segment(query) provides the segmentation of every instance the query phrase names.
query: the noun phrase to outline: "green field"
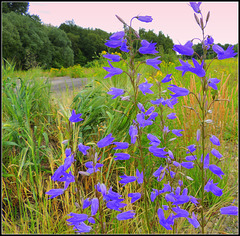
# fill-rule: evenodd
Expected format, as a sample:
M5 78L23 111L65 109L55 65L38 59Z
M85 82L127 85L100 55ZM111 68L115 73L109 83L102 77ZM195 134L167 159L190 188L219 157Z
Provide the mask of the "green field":
M96 143L110 133L119 142L131 142L128 131L135 113L132 104L119 98L113 100L107 93L111 87L122 88L132 93L131 83L125 74L118 75L111 78L103 79L107 72L101 67L108 66L107 60L95 60L90 68L85 68L78 65L68 68L44 70L36 68L25 71L16 71L13 64L4 62L2 69L2 195L2 233L7 234L74 234L72 227L67 225L67 221L69 212L82 213L75 205L79 200L79 195L76 191L76 183L72 183L66 192L50 201L45 193L53 188L61 188L63 184L52 181L51 177L58 167L64 163L66 145L62 144L62 140L70 140L72 150L77 151L79 142L96 147ZM209 230L215 233L236 233L236 229L232 226L237 224L237 217L220 215L219 208L230 205L234 199L238 200L238 133L238 58L232 58L219 61L214 60L207 74L208 78L217 78L221 80L218 85L219 89L217 95L211 88L208 93L210 99L213 95L220 100L214 103L207 117L212 120L214 124L208 126L208 132L217 136L222 144L218 150L224 155L218 165L225 174L220 182L217 176L209 174L224 192L221 198L217 197L210 192L206 194L204 205L204 213L206 218L212 215ZM164 78L166 74L172 73L173 83L178 86L187 88L197 94L200 93L200 87L201 81L188 72L182 77L181 72L173 69L181 64L177 61L168 63L162 62L160 72L144 64L139 67L142 83L146 77L148 82L155 84L152 88L154 94L143 95L139 93L139 102L143 103L146 109L151 106L150 100L158 99L156 83ZM184 129L184 134L182 138L167 145L175 154L181 156L181 147L196 143L196 131L200 128L196 113L185 107L189 106L197 109L197 103L193 95L178 98L179 102L172 111L177 114L177 118L169 123L169 129ZM102 156L104 167L97 175L108 187L112 186L126 199L123 203L129 203L128 192L139 192L139 185L135 183L126 185L124 189L117 181L122 174L135 175L135 161L121 161L116 163L113 159L114 151L110 146L101 150L97 155ZM107 233L114 234L140 234L146 232L143 211L144 204L141 200L134 208L136 215L134 219L126 221L118 221L114 218L119 212L104 209L106 219L113 219ZM148 153L149 141L145 135L152 132L161 139L160 124L160 119L158 116L154 124L145 128L142 142L145 156L144 163L147 167L147 173L150 177L152 169L156 169L164 162L159 158L154 159ZM86 86L80 89L67 90L59 95L51 91L51 79L60 76L68 76L74 78L88 78L89 82ZM199 189L201 185L200 174L195 168L187 173L194 181L182 177L183 183L196 198L200 198ZM152 229L156 234L170 233L158 224L158 219L155 213L158 205L166 204L165 200L159 197L148 209L152 224ZM81 197L90 197L93 193L93 183L87 178L82 178L80 182ZM182 218L178 222L176 232L190 234L200 232ZM72 172L82 170L85 162L90 160L77 153L76 162L72 168ZM72 124L68 121L73 109L82 114L84 121L80 124ZM152 179L148 189L149 195L153 188L162 189L163 183ZM126 71L128 65L121 61L116 66ZM139 153L132 146L128 153ZM191 209L200 214L200 210L191 205ZM100 229L95 227L93 233L101 233ZM131 210L132 205L128 204L126 211ZM184 204L189 209L190 205ZM89 208L85 213L90 213Z

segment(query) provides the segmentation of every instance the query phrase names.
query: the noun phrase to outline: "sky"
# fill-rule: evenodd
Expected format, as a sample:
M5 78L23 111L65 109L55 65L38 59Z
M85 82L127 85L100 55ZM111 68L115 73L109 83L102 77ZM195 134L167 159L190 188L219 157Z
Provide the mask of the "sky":
M189 40L196 38L202 39L202 32L195 19L193 9L189 6L189 2L150 2L123 2L119 1L111 2L69 2L43 2L29 2L29 8L28 12L39 16L41 20L44 24L50 24L57 27L69 20L74 20L75 24L84 28L98 28L110 33L112 33L123 30L123 24L117 19L115 15L119 16L128 24L133 16L141 15L143 16L147 15L152 16L153 20L151 23L147 23L141 22L136 19L132 22L132 27L136 30L144 27L146 31L151 30L157 34L160 30L165 36L169 36L175 44L184 44ZM210 12L210 17L205 31L205 35L211 35L214 39L214 43L219 43L224 44L228 43L233 45L238 43L238 1L229 2L202 2L200 8L205 20L209 10ZM200 43L196 39L193 43Z

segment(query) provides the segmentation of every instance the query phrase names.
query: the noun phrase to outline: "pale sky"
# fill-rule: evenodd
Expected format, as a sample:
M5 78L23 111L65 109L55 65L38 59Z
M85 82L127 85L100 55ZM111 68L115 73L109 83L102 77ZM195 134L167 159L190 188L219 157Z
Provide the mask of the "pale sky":
M123 24L117 19L115 15L119 16L128 24L133 16L141 15L143 16L147 15L152 16L153 20L151 23L145 23L134 19L132 25L134 29L144 28L147 30L153 30L157 35L160 30L165 36L169 36L175 44L184 44L189 40L196 38L202 39L202 33L200 28L195 21L193 9L189 6L189 2L103 2L43 2L29 2L29 13L34 14L39 16L43 23L55 26L59 26L66 21L73 19L76 25L85 28L98 28L110 33L123 30ZM211 35L214 39L214 43L218 43L225 44L225 43L234 44L238 43L238 1L228 2L202 2L200 8L205 19L209 10L210 12L210 18L205 29L205 35ZM194 40L194 44L200 42Z

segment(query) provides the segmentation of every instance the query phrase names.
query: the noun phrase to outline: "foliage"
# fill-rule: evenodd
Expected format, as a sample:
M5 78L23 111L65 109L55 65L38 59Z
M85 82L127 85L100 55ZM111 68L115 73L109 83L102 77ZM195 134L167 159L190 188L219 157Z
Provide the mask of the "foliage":
M5 13L14 12L20 14L24 14L26 15L28 11L29 7L29 2L2 2L2 12Z

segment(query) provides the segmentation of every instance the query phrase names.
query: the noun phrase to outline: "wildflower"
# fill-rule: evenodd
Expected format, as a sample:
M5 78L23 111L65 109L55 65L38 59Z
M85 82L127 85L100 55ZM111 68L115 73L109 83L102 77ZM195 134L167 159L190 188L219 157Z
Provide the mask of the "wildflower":
M173 165L176 165L174 166L179 167L180 165L180 163L176 161L173 161Z
M208 81L208 86L212 87L215 91L216 90L218 89L216 84L220 82L220 80L216 78L210 78Z
M151 100L151 103L155 105L157 105L161 104L164 100L165 99L161 98L156 100L154 101L155 100Z
M194 163L192 162L182 162L181 165L182 166L185 168L189 169L194 168Z
M157 65L161 63L162 61L156 59L160 58L160 56L157 57L153 59L148 59L146 60L146 64L149 65L153 66L155 69L159 70L160 69Z
M145 82L140 84L139 87L139 88L144 95L146 95L146 93L152 93L154 92L150 90L150 87L154 85L150 83L148 83L148 82L146 78L145 77Z
M138 133L137 127L133 126L132 124L129 129L129 134L131 138L131 142L133 145L136 141L136 137Z
M112 62L119 62L120 61L120 57L121 56L117 55L110 54L109 53L102 56L108 59L112 60Z
M114 48L120 47L122 43L121 40L108 40L105 44L107 47Z
M88 161L90 162L86 162L85 165L88 169L87 172L87 173L91 174L95 172L100 171L99 168L103 166L103 164L97 163L94 165L93 166L93 161Z
M136 169L136 173L137 181L140 185L141 184L143 183L143 171L140 173L138 169Z
M78 122L83 120L84 119L80 118L82 114L80 113L81 114L76 114L75 110L73 108L72 112L71 117L70 115L69 121L73 123L74 122Z
M219 151L213 148L211 151L212 155L213 155L219 159L222 157L222 154L219 153Z
M214 39L210 36L208 36L206 40L204 42L205 46L207 46L207 50L209 50L210 46L208 45L212 45L214 43Z
M157 148L156 146L152 146L148 148L151 153L155 156L157 157L166 158L166 156L165 155L169 153L165 151L164 152L164 148Z
M124 31L120 31L115 33L108 38L111 40L118 40L122 39L125 35L125 32Z
M60 167L56 170L51 178L53 181L57 181L63 174L64 176L65 170L64 169L64 165L60 165L62 166L58 166Z
M82 155L87 155L87 150L91 149L89 148L91 147L85 146L81 143L78 145L79 151L80 151L84 154Z
M108 62L110 66L111 67L103 67L103 69L104 69L108 72L110 73L108 74L104 77L104 79L110 77L110 78L115 75L121 74L123 71L122 69L113 67L110 62L109 60Z
M181 180L178 181L179 186L182 186L183 185L183 181Z
M92 227L87 225L83 222L82 222L78 225L74 225L76 226L72 229L76 229L79 230L75 232L79 233L87 233L91 231Z
M165 133L171 132L170 131L169 129L168 126L166 127L165 125L163 131ZM183 130L182 129L182 131L183 131Z
M71 148L66 148L65 153L66 157L70 156L71 154Z
M126 220L134 218L135 214L132 210L126 212L120 213L116 216L117 220L120 220L118 221L122 220Z
M119 149L127 149L129 146L130 145L126 142L113 142L114 146L115 145L117 146L113 148L114 150Z
M209 161L210 157L208 152L204 159L204 163L203 166L205 169L208 168L209 164ZM201 155L201 163L202 161L203 155Z
M171 224L172 226L174 223L174 218L172 218L173 216L172 212L167 219L164 216L164 212L160 207L157 212L159 218L159 222L162 226L168 230L172 230Z
M172 210L176 213L178 214L174 216L174 218L187 217L189 216L189 212L178 207L173 207Z
M128 40L124 39L121 44L120 50L125 52L129 52L129 50L126 43L128 42L126 41Z
M201 65L198 63L196 59L192 58L193 63L195 67L189 69L191 70L188 70L200 77L204 77L205 75L206 74L204 68L203 70L204 61L202 61Z
M99 202L98 198L93 198L91 202L91 216L93 216L97 213L99 206Z
M144 106L140 103L137 104L137 105L140 110L141 110L144 114L145 110Z
M150 198L153 203L156 198L158 194L158 190L157 189L153 189L153 190L150 195Z
M82 206L83 209L88 208L91 204L91 199L90 201L88 197L87 200L86 198L83 202L83 208Z
M72 217L71 218L66 220L67 221L71 223L71 224L68 225L75 225L79 224L79 223L84 221L88 219L88 215L86 214L71 213L68 215Z
M225 52L224 49L218 45L217 46L216 44L212 46L213 51L217 53L218 59L220 60L228 58L231 58L235 56L236 55L238 54L234 52L233 47L235 46L228 46L228 47Z
M206 185L205 184L204 190L207 192L211 191L214 195L219 196L221 196L223 194L222 189L221 189L215 185L219 184L217 183L213 183L213 180L209 180Z
M158 146L161 142L157 137L151 134L148 134L147 137L150 141L150 143L149 144L153 146Z
M190 2L190 5L194 11L194 12L199 13L200 13L200 8L199 8L202 2L197 2L199 3L194 2Z
M210 139L210 140L214 145L219 146L220 146L220 144L219 140L216 136L212 135Z
M162 205L163 210L168 210L169 208L169 206L167 205Z
M222 172L221 168L213 164L210 164L212 165L208 165L210 166L208 167L210 171L216 175L220 178L222 179L222 176L220 175L224 175L224 172Z
M122 212L121 211L119 208L122 208L128 205L123 203L122 203L118 200L113 200L108 202L107 202L106 206L110 209L118 211Z
M165 174L165 169L166 168L162 167L162 164L153 174L154 177L157 177L157 181L159 181L159 182L164 178Z
M111 133L104 138L100 140L97 144L98 147L101 148L105 147L111 144L112 144L112 143L115 138L113 138Z
M185 130L179 129L180 130L174 129L173 128L172 133L175 134L177 136L182 136L182 134L180 132Z
M68 173L65 172L63 176L64 177L59 178L58 181L63 182L65 182L64 189L68 189L67 188L71 182L75 182L75 179L71 172L71 171Z
M141 43L142 46L139 48L139 52L142 54L154 54L159 52L155 50L155 45L158 43L150 43L146 40L142 40Z
M189 155L191 156L186 156L185 159L187 161L193 161L197 159L196 155Z
M172 75L173 74L168 74L164 77L166 78L163 78L161 82L164 83L169 82L173 79L171 77Z
M140 21L147 23L152 22L153 18L150 16L137 16L133 18L136 18Z
M145 127L153 124L153 121L147 119L146 121L145 119L145 115L143 113L139 113L138 115L137 113L137 121L140 125L140 127L144 128Z
M96 223L94 218L93 217L89 217L88 220L89 223L95 224Z
M52 189L47 192L46 193L47 195L51 195L51 197L49 199L55 198L56 197L62 194L64 194L62 193L66 190L64 189Z
M141 197L141 193L129 193L128 196L129 197L133 198L131 199L131 203L133 203L140 199Z
M179 60L182 66L175 67L176 71L177 70L183 71L182 74L183 77L185 73L191 70L189 69L192 67L191 64L190 65L187 61L185 62L180 59Z
M196 149L196 146L197 145L193 144L188 146L187 147L192 154ZM188 153L190 152L185 152Z
M175 85L169 85L172 86L167 88L167 89L175 93L176 94L170 94L170 96L174 97L185 96L189 94L189 90L188 89L179 87Z
M124 187L127 183L136 181L138 179L134 176L128 176L124 174L125 175L119 177L122 178L119 182L120 183L124 184L123 185Z
M103 199L107 201L112 200L119 200L120 196L121 197L123 196L118 193L113 191L112 192L112 187L110 187L106 195L104 195Z
M113 155L118 156L113 159L115 160L128 160L130 157L130 155L126 153L116 153Z
M188 220L190 224L191 224L196 228L198 228L200 225L197 219L197 217L194 213L193 211L192 213L192 217L191 218L187 217L186 217Z
M171 113L168 115L167 116L168 119L173 119L177 118L176 115L176 113Z
M233 215L238 215L238 207L236 206L227 206L229 207L224 207L220 209L220 213L222 214Z
M114 99L119 96L123 95L125 92L123 89L120 89L112 87L111 90L113 90L106 93L114 96L111 98Z
M194 52L193 48L192 50L193 43L190 41L189 41L184 45L174 45L173 50L183 55L192 56Z

